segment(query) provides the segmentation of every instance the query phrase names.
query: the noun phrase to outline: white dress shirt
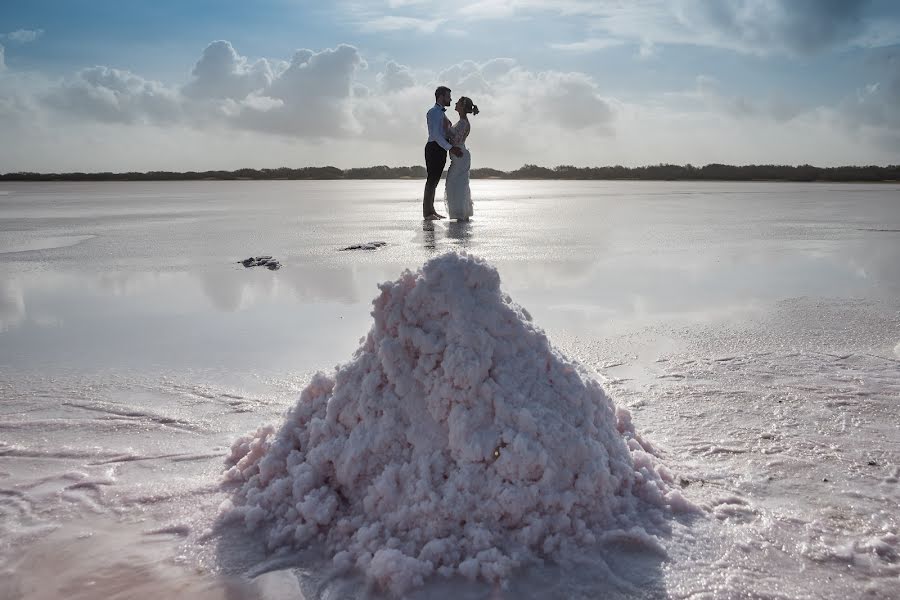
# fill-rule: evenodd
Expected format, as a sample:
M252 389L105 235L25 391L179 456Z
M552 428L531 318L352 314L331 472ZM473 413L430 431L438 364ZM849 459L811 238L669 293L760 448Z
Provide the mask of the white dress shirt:
M426 119L428 131L428 142L436 141L442 148L448 151L453 147L447 140L444 128L444 123L445 117L443 107L436 103L426 114Z

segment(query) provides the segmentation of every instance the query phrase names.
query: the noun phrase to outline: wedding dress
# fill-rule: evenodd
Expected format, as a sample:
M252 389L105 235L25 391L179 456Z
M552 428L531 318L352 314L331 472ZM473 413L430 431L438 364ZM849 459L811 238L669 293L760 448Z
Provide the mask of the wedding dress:
M473 215L473 207L469 182L469 178L471 163L471 156L469 151L465 146L465 141L471 129L467 120L460 119L457 123L449 128L448 135L449 142L462 150L462 156L457 157L451 151L450 156L451 163L445 181L445 201L449 219L465 220Z

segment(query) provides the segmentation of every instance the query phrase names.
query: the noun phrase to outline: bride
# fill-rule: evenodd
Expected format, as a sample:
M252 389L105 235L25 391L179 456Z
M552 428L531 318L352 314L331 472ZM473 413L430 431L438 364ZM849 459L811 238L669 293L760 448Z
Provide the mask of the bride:
M469 183L469 175L471 163L471 155L464 143L471 130L467 114L477 115L480 111L469 97L461 97L455 105L455 109L459 115L459 119L456 124L452 125L447 132L449 142L463 151L459 157L450 152L451 163L445 181L445 201L449 218L461 221L467 221L473 214L473 207Z

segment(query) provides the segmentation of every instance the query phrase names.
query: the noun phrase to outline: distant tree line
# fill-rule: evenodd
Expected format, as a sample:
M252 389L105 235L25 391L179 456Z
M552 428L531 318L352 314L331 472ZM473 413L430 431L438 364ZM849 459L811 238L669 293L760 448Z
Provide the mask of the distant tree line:
M710 164L703 166L664 164L636 167L613 166L597 167L579 167L563 165L550 168L527 164L511 172L487 168L472 169L471 176L475 178L572 180L634 180L785 181L807 182L816 181L865 182L900 181L900 165L820 167L809 165L741 165ZM340 169L334 166L266 169L240 169L233 171L194 171L182 172L160 171L115 173L109 172L85 173L81 172L59 173L14 172L0 175L0 181L151 181L174 180L319 180L342 179L425 179L427 170L422 166L394 167L380 166Z

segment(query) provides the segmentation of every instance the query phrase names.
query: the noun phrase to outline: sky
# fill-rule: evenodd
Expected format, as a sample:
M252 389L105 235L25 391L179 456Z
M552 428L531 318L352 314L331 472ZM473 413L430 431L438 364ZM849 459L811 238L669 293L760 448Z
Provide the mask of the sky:
M424 164L425 113L433 104L435 86L448 85L455 99L468 95L479 107L468 142L474 166L512 170L525 164L586 166L685 163L856 165L900 163L900 1L887 0L458 0L449 3L424 0L317 1L303 0L4 0L0 5L0 172L196 170L333 165L342 168L378 165L402 166Z

